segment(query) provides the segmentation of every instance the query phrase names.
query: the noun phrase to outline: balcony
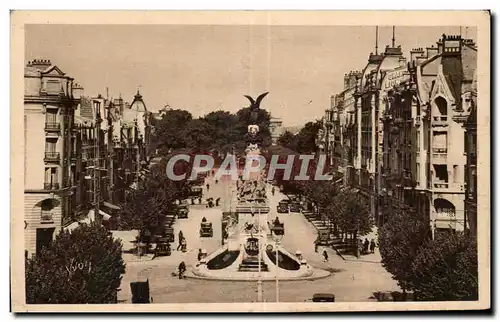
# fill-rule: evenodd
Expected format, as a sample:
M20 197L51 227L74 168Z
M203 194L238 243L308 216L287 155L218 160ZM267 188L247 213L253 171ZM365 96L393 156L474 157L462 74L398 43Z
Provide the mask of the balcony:
M48 132L59 132L61 128L60 125L60 123L52 122L46 122L45 125L45 131Z
M60 153L58 152L45 152L44 162L54 162L59 163L60 161Z
M50 211L46 211L42 210L40 220L42 224L47 224L54 223L53 216L52 212Z
M447 160L447 149L445 148L433 148L432 151L432 162L435 164L446 164Z
M44 190L58 190L60 187L59 183L44 183Z
M434 116L432 119L432 125L435 126L447 126L448 121L448 117L446 116Z
M449 183L447 182L441 182L437 181L433 183L433 187L437 189L448 189L449 187Z

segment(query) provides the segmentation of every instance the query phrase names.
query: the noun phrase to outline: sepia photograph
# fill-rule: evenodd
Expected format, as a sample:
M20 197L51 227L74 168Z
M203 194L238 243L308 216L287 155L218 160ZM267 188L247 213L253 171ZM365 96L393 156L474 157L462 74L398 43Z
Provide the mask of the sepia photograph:
M11 274L12 310L18 312L182 312L235 311L246 312L379 311L490 309L490 15L487 11L453 12L265 12L15 12L11 13L12 46L11 197Z

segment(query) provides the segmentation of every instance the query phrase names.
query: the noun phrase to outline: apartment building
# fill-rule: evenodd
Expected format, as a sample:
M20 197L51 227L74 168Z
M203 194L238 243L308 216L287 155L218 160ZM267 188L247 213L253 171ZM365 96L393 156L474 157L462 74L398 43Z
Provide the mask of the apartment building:
M76 168L74 130L74 113L79 103L80 96L83 89L71 78L48 60L36 60L31 61L25 66L24 77L24 177L25 219L25 248L29 255L39 251L42 247L52 240L56 232L60 230L63 218L69 216L72 210L72 196L74 189Z
M455 36L443 36L435 46L411 49L409 64L403 56L401 48L393 43L381 53L370 54L367 64L361 73L351 72L345 76L344 91L332 97L331 108L325 112L325 131L333 137L329 142L333 147L323 150L329 153L340 172L346 166L345 183L358 187L361 192L370 199L372 212L379 224L383 224L389 213L401 209L417 213L429 219L432 230L463 230L466 224L475 229L477 215L476 176L476 136L475 75L477 51L474 41ZM344 154L339 156L339 144Z
M444 36L437 43L437 47L427 48L426 56L421 52L412 64L410 70L414 75L417 84L415 108L413 109L417 144L418 149L416 155L417 189L430 192L431 226L433 233L437 230L464 230L465 226L464 200L466 181L465 171L467 162L464 125L470 115L473 93L474 74L477 66L477 49L472 40L463 39L459 36Z
M77 194L80 213L86 214L96 201L107 211L119 210L118 205L125 199L125 194L138 179L139 173L149 160L148 154L150 131L150 115L141 95L138 91L131 103L125 102L121 96L116 99L108 99L99 95L93 98L87 97L82 98L80 113L77 117L79 127L78 138L80 154L78 159L79 181ZM96 180L99 182L99 195L97 200L94 199ZM96 166L100 169L98 174L93 170ZM98 175L97 180L93 177Z

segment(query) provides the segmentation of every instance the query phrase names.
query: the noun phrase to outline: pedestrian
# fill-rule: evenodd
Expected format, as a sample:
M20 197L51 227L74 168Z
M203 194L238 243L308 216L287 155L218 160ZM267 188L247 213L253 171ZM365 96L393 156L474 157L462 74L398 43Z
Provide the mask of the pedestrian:
M177 250L178 252L181 247L183 238L184 238L182 230L181 232L180 230L178 236L179 242L178 246L176 250Z
M356 256L359 260L360 257L363 245L362 244L362 240L360 239L358 239L356 247Z
M314 242L315 252L317 253L318 251L319 241L320 243L319 239L319 235Z
M366 254L368 253L370 243L366 237L363 245L363 253Z
M275 189L276 188L272 187L271 192L274 197L275 194Z
M194 205L195 203L195 199L193 198L191 198L191 204Z
M326 249L323 250L323 255L324 259L323 260L324 262L328 262L328 254Z
M280 223L278 216L277 215L274 221L274 225L279 225Z
M201 221L204 223L207 222L207 221L206 217L203 217Z
M370 245L370 253L373 254L374 254L376 246L376 243L374 239L372 239Z
M197 257L198 261L200 261L202 257L202 249L199 249L198 256Z
M206 187L208 193L210 186L207 182Z
M178 267L179 273L179 279L183 279L184 278L184 274L186 270L186 265L183 260L179 265Z
M198 203L201 204L202 203L202 199L200 196L198 199Z
M221 199L219 196L217 199L216 197L215 204L216 202L216 207L218 207Z
M215 182L215 184L218 184L218 180L219 181L216 177Z

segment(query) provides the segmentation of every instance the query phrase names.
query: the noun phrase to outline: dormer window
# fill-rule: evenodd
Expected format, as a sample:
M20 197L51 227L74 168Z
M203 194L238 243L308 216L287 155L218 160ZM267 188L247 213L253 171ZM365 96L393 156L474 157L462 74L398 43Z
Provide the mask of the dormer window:
M61 90L61 84L60 80L47 80L46 85L46 92L49 94L59 94Z

